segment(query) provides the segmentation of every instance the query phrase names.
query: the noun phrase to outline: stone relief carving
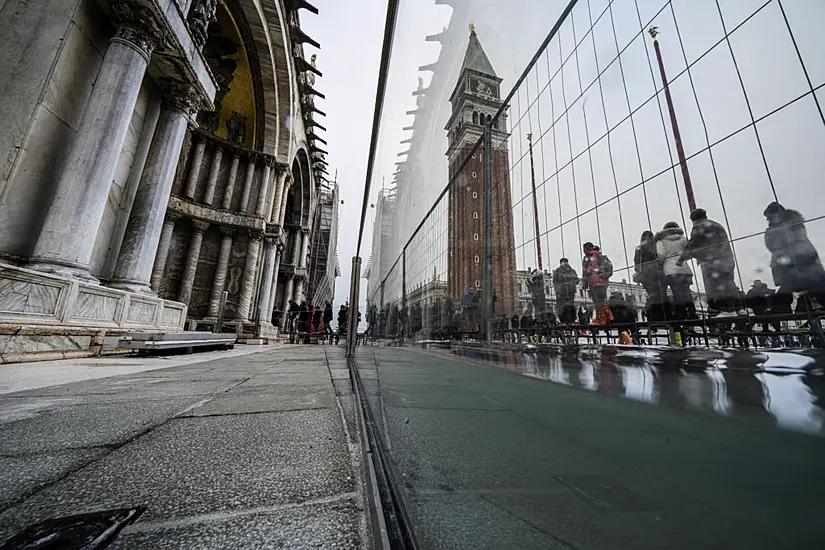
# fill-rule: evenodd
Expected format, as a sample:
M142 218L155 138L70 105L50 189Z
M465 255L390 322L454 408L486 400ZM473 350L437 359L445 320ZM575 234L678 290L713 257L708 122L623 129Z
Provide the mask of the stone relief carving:
M209 24L217 18L215 14L219 0L194 0L188 16L189 27L195 44L198 48L202 48L206 42Z

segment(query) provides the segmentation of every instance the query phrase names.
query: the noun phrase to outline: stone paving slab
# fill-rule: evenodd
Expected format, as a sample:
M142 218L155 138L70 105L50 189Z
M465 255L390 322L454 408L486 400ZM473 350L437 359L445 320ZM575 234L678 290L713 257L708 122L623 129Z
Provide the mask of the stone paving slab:
M151 525L138 524L128 527L110 548L114 550L143 550L149 548L156 550L195 548L202 550L222 550L232 548L266 549L297 548L349 549L360 547L359 525L358 520L360 512L353 497L346 498L325 503L314 503L241 515L226 514L193 518L189 521L167 524Z
M352 403L338 404L323 348L319 346L279 347L240 357L227 356L209 361L145 372L39 388L0 395L0 543L28 525L47 518L120 507L146 506L146 512L123 535L114 548L280 548L284 547L359 548L367 544L367 521L363 507L361 466L357 455L357 432L342 421Z
M80 449L16 456L0 456L0 507L6 506L22 495L29 494L44 485L59 478L66 472L80 467L105 453L104 449Z
M31 418L0 425L0 455L14 455L101 446L116 446L181 412L192 403L190 398L170 398L166 399L142 400L127 403L79 405L48 411Z

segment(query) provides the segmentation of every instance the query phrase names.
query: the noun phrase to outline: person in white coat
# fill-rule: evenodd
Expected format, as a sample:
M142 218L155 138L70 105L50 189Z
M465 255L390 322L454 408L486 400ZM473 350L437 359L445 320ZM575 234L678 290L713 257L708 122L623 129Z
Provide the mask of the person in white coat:
M693 275L691 268L685 264L679 265L678 261L687 246L687 240L683 231L676 222L667 222L662 230L655 235L656 254L662 268L667 284L671 290L674 306L675 319L697 319L696 311L691 290Z

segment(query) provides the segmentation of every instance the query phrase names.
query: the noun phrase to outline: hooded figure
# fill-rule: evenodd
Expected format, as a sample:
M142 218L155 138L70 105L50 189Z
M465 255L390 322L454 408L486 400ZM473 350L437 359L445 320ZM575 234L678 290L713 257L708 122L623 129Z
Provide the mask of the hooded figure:
M724 312L723 316L745 315L739 289L736 285L734 279L735 262L727 233L722 225L707 218L705 210L696 208L690 215L693 225L690 238L676 265L680 265L690 259L696 259L701 267L707 293L709 306Z
M589 289L590 295L596 308L596 316L591 325L607 325L612 319L610 308L606 305L607 299L607 288L613 272L612 264L606 256L602 255L599 247L588 242L583 245L584 256L582 264L583 269L582 278L582 287Z
M644 230L640 238L640 244L635 248L634 259L635 272L632 280L642 284L648 296L647 304L649 308L668 303L666 292L666 285L660 264L657 258L653 232Z
M559 263L559 267L554 270L552 278L557 302L557 312L561 322L564 324L570 324L576 322L576 312L574 304L575 296L579 278L575 270L570 266L567 258L562 258Z
M683 231L676 222L667 222L662 230L655 235L655 246L658 260L661 264L666 283L670 287L673 298L676 319L697 319L696 311L690 288L692 284L693 275L690 267L678 262L688 244Z
M763 212L769 224L764 236L765 245L772 255L770 265L775 284L779 287L777 294L784 296L790 295L794 292L807 292L818 300L819 304L825 308L825 272L816 249L808 238L803 216L799 212L785 208L774 201Z

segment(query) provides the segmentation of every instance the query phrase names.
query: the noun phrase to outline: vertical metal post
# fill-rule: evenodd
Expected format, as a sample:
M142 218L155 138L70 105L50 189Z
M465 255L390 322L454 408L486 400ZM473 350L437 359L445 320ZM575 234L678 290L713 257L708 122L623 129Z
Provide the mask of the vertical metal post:
M660 48L657 38L658 31L656 26L648 28L648 33L652 36L654 43L654 47L662 80L676 147L688 202L691 212L696 209L696 204L693 190L679 129L674 107L666 75Z
M402 322L403 324L401 334L401 343L402 345L408 328L409 313L407 310L407 301L406 278L406 245L402 250L402 303Z
M483 140L483 219L484 223L483 230L482 295L482 329L484 333L484 340L487 345L492 344L492 333L491 329L492 315L492 294L493 290L492 269L493 251L492 242L493 223L492 216L492 135L490 123L485 126Z
M384 282L382 279L380 286L380 300L379 319L384 310ZM379 334L382 338L386 337L385 331L387 320L386 316L383 322L379 324Z
M357 256L352 259L351 283L349 303L347 335L346 346L346 354L348 358L354 358L355 348L357 341L357 330L358 310L360 286L360 276L361 258Z
M537 198L534 163L532 137L532 133L528 133L527 138L529 146L529 152L531 172L532 198L534 214L537 260L539 273L543 273L543 269L542 254L540 240L540 233L539 216Z

